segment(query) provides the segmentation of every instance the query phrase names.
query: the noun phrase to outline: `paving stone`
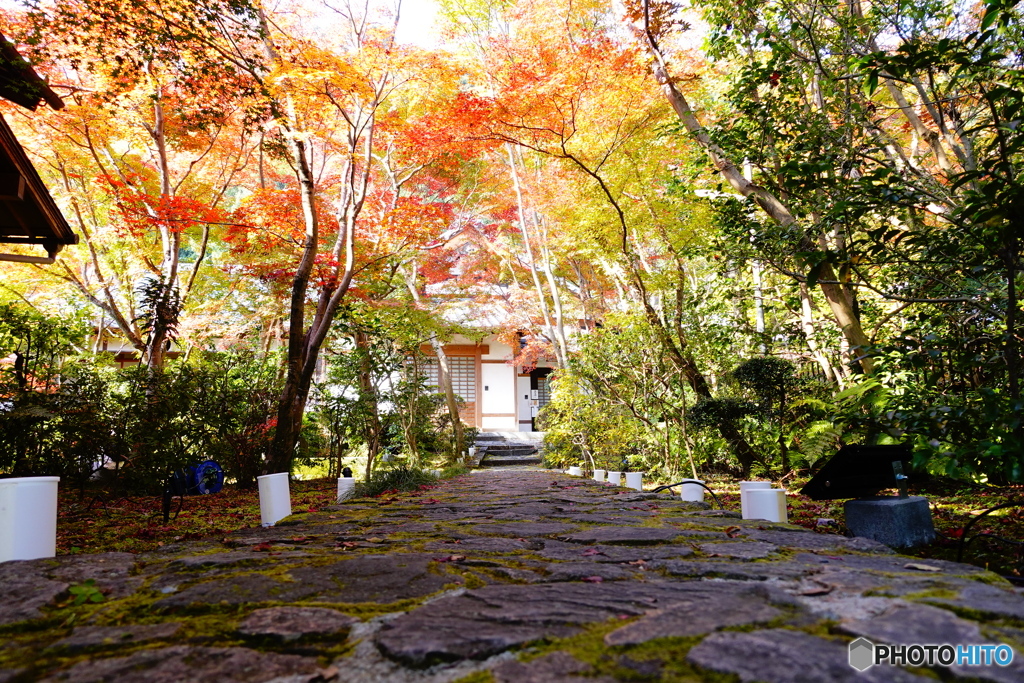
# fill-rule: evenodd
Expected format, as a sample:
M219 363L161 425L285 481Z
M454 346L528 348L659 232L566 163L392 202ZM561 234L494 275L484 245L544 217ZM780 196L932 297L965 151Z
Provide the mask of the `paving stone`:
M185 556L174 559L167 565L171 569L184 571L225 567L231 567L269 563L273 561L265 552L257 552L246 550L237 550L198 555Z
M755 541L749 542L733 542L704 543L698 546L701 551L710 556L717 556L748 560L767 558L778 551L778 547L773 544Z
M606 635L604 640L607 645L614 646L639 644L656 638L673 637L689 637L704 634L724 627L766 623L784 614L748 591L738 591L733 587L719 590L712 584L689 593L684 597L649 612L640 619Z
M701 577L756 581L763 581L771 579L785 579L792 580L799 579L816 571L812 566L797 561L785 561L741 562L722 559L720 560L694 561L680 560L657 560L650 562L648 568L663 571L669 576L694 578Z
M617 663L624 668L632 670L644 680L661 680L664 664L662 660L658 659L646 659L642 660L634 659L628 655L624 655L619 658Z
M744 529L743 535L752 539L772 543L779 546L809 550L825 550L867 552L883 554L894 554L893 550L881 543L870 539L859 537L850 538L834 534L816 533L808 530L794 531L788 531L753 529Z
M710 510L695 510L687 513L687 516L695 516L703 518L713 518L742 519L741 513L736 511L717 509L712 509Z
M0 584L4 597L0 604L0 625L5 625L42 616L41 608L54 603L68 588L68 582L49 579L44 575L45 561L34 560L30 561L11 561L0 563Z
M130 553L100 553L95 555L82 554L61 557L54 568L46 572L49 578L71 584L92 580L99 589L103 590L108 599L130 595L141 585L142 579L131 576L138 562L138 557Z
M429 565L436 561L437 555L391 553L386 555L362 555L323 567L306 567L291 571L290 576L296 582L313 588L307 599L320 602L357 603L368 602L384 604L407 598L421 597L441 590L446 584L461 583L460 577L432 572Z
M767 523L757 520L745 520L729 516L662 516L661 521L667 524L678 525L699 526L705 528L723 528L735 527L743 531L750 529L757 529L762 527Z
M517 661L504 662L491 670L496 683L588 683L596 681L603 683L616 680L606 676L594 677L587 677L572 675L591 671L593 667L576 659L567 653L555 652L525 663Z
M600 563L612 563L635 562L639 560L649 561L660 559L681 558L693 555L694 551L687 546L675 545L646 546L600 545L583 546L575 543L562 543L555 541L545 540L543 549L536 552L539 556L554 560L576 562L583 560Z
M333 635L341 637L359 620L332 609L313 607L274 607L254 611L242 621L237 630L243 635L257 637L272 637L287 642L310 636L320 636Z
M437 575L429 570L429 565L434 559L432 555L395 553L390 555L361 555L324 566L306 566L291 570L286 578L274 578L261 574L249 574L195 584L158 601L153 607L165 610L186 607L200 607L211 604L237 604L267 602L292 602L305 599L322 602L356 603L369 602L385 604L409 597L418 597L438 591L447 584L461 582L458 577Z
M438 541L428 543L424 546L426 550L435 550L445 552L458 553L466 551L473 551L497 553L518 553L531 550L539 550L544 547L542 542L524 539L497 537L465 537L458 539L458 543L452 542Z
M541 536L553 535L565 532L574 528L572 525L554 522L525 522L521 523L491 524L481 524L471 527L471 531L478 534L486 534L516 537Z
M377 536L385 536L402 533L409 534L429 534L435 531L436 525L432 523L414 522L405 522L400 524L377 526L362 530L360 533L368 537Z
M293 582L284 582L262 574L247 574L224 579L218 579L195 584L155 602L153 606L155 610L173 611L181 608L204 607L217 604L234 605L275 601L291 602L307 597L316 591L313 587ZM174 587L168 585L166 591Z
M142 650L125 657L83 661L44 680L68 683L93 683L101 681L116 681L120 683L180 683L185 680L194 683L258 683L296 674L313 674L318 668L315 658L284 654L264 653L237 647L225 648L175 646L166 648Z
M76 627L70 636L55 643L50 647L55 649L76 650L94 647L107 646L119 646L156 640L167 640L180 630L181 624L176 622L147 625L132 625L103 627L95 626Z
M922 600L932 603L970 609L974 611L997 617L1007 617L1024 622L1024 598L1017 590L975 582L958 585L959 598L923 598Z
M876 643L899 644L945 644L962 645L991 643L982 635L978 623L963 619L946 610L928 605L900 602L895 602L887 611L870 619L860 620L848 620L840 623L839 629L851 635L864 637ZM1024 664L1020 652L1016 652L1013 662L1008 666L949 666L949 670L958 676L1007 683L1018 683L1024 679Z
M637 545L669 543L680 537L679 530L664 528L627 526L615 526L613 527L598 527L560 536L561 540L572 542L592 544L599 543Z
M687 654L688 661L705 669L737 675L742 682L779 683L922 683L935 681L899 669L887 667L872 667L860 673L849 665L847 645L796 631L773 629L750 632L716 632L707 637Z
M523 501L510 507L506 507L500 510L487 510L493 512L495 519L513 519L534 520L548 516L558 511L553 503Z
M453 661L464 658L482 659L519 645L541 638L565 637L577 633L582 625L623 617L640 616L663 602L681 599L698 584L690 582L612 582L595 584L575 583L524 585L492 585L447 598L441 598L387 622L374 639L384 655L414 666L424 666L437 661ZM714 588L721 590L740 585L722 582Z
M633 571L628 570L620 565L583 562L579 563L563 562L548 565L549 575L544 579L551 582L570 581L587 581L591 582L624 580L636 578L638 569L632 566Z
M840 567L862 571L882 572L895 577L899 575L909 575L915 578L923 576L934 577L945 575L952 576L968 576L986 574L985 570L979 567L940 560L926 560L893 554L885 555L838 554L825 556L801 553L795 556L795 560L824 564L830 564ZM923 572L907 567L908 564L923 564L938 568L939 572Z

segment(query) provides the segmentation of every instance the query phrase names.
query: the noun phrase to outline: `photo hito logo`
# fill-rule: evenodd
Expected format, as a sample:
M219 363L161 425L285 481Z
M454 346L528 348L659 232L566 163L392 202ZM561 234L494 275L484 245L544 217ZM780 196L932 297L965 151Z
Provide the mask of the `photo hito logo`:
M878 645L867 639L862 637L849 643L849 665L858 671L862 672L875 665L886 663L891 665L930 666L938 665L945 666L955 665L962 666L1008 666L1014 659L1014 651L1010 646L1003 644L977 644L963 645L937 644Z

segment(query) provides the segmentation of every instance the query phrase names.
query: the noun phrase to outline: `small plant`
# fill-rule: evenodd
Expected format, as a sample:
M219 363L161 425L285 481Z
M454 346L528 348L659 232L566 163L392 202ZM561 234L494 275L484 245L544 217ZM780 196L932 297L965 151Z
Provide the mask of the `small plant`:
M454 464L444 468L441 474L440 478L445 479L457 477L471 472L471 468L460 464Z
M373 472L367 481L356 483L356 495L362 497L375 497L389 491L408 491L415 490L423 486L437 483L437 477L426 471L403 464L387 469L379 469Z
M80 584L71 585L68 589L68 591L72 597L69 602L70 605L79 606L88 603L99 603L104 601L104 596L101 590L95 586L95 579L89 579Z

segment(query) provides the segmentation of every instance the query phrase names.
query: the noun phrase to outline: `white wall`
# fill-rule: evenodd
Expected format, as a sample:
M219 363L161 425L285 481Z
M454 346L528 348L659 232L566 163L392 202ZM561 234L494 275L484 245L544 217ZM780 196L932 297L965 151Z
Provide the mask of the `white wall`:
M493 336L487 336L482 343L488 345L489 349L489 353L482 355L482 360L499 360L506 361L511 360L513 356L512 349L509 345L500 342Z

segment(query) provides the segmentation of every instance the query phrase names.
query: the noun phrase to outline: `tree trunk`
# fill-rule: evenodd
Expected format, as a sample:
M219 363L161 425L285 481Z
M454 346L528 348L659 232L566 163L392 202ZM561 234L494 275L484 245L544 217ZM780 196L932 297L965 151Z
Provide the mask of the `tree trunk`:
M286 363L287 369L285 383L279 399L277 428L265 466L265 473L290 472L313 372L306 372L307 362L305 324L305 303L309 280L317 253L319 232L314 185L307 161L304 142L298 138L292 138L291 143L292 155L298 177L305 228L305 239L302 256L293 278L289 314L289 327Z
M367 461L365 473L366 480L370 478L377 458L381 450L382 432L378 408L379 400L372 376L372 361L369 350L369 334L358 330L354 335L356 348L365 350L362 359L359 377L359 391L361 399L368 402L369 409L369 418L364 426L364 441L367 447Z
M797 221L784 203L767 190L746 179L737 167L713 141L707 131L695 116L684 95L677 89L668 72L666 63L653 35L645 22L649 48L655 59L654 75L669 103L686 129L705 150L714 166L734 189L744 197L750 198L771 218L785 228ZM819 275L819 285L826 298L840 328L865 373L870 374L874 368L872 359L864 353L858 353L857 347L867 346L869 341L853 311L851 302L842 294L840 286L826 282L836 280L834 271L830 264L824 264ZM645 14L648 10L648 1L644 0Z
M809 350L823 371L827 381L840 383L840 388L844 388L835 373L829 360L820 348L814 336L813 312L809 290L806 283L800 283L799 287L801 307L801 327Z
M453 427L455 443L456 460L461 460L466 453L465 434L458 408L457 398L452 385L450 369L447 356L441 343L436 334L431 334L429 342L437 358L440 370L438 374L438 379L446 400L446 404ZM416 268L414 263L405 279L408 290L418 308L422 308L422 303L416 283Z
M552 346L556 354L557 364L561 367L565 366L565 360L562 356L560 345L555 337L554 328L547 302L546 294L538 273L529 231L527 227L527 208L524 200L515 156L511 144L506 144L509 166L517 201L518 215L518 220L529 262L529 267L537 295L540 308L547 332L552 336Z

